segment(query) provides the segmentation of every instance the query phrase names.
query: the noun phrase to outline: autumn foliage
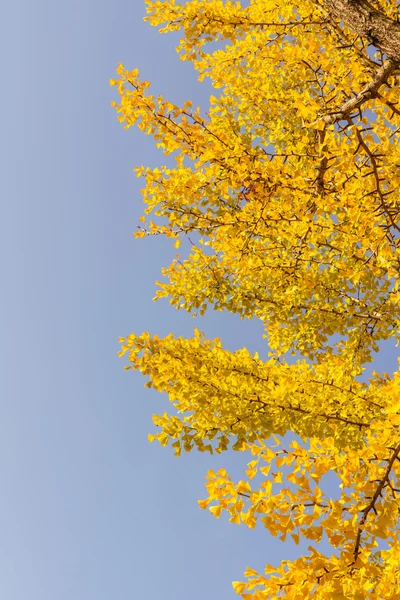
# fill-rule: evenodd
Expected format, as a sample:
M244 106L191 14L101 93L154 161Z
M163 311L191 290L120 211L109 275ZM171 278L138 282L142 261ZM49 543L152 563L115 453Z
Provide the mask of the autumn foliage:
M113 105L126 129L137 124L167 155L173 154L176 166L135 169L144 180L145 216L136 236L165 235L177 246L190 233L194 242L189 251L166 267L156 295L195 315L210 309L235 313L243 317L262 321L270 355L266 362L244 349L229 353L218 339L208 340L197 329L192 339L131 334L120 341L129 366L148 377L148 385L169 395L172 411L153 418L158 430L151 438L174 448L176 454L191 450L223 452L229 448L250 454L245 479L235 483L225 470L207 473L207 497L198 503L216 516L227 511L232 522L264 527L279 539L307 540L308 551L296 560L268 566L262 574L248 568L244 581L233 585L243 599L400 599L399 489L400 465L400 374L374 373L369 380L362 374L384 340L400 340L400 223L400 103L400 18L396 0L254 0L242 3L225 0L193 0L180 4L170 0L146 3L149 23L164 32L179 30L182 38L178 48L181 60L192 61L201 81L208 77L216 91L205 116L188 101L181 107L149 93L149 84L120 64L116 81L121 100ZM341 482L338 498L331 498L324 488L324 475L332 471ZM327 554L318 549L322 536L332 546Z

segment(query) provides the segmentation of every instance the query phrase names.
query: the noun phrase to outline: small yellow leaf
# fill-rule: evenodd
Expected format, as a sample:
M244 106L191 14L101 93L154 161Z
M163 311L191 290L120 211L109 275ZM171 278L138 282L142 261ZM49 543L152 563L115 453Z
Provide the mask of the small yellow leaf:
M240 524L240 514L237 514L233 516L228 520L231 522L236 524Z
M291 536L296 545L300 544L299 543L299 534L293 533L292 532Z
M218 520L222 511L222 507L218 505L219 506L213 506L209 508L210 511Z
M234 589L237 594L242 594L246 588L246 584L242 582L236 582L236 581L231 583Z
M255 468L251 469L246 470L246 473L250 480L252 480L255 476L257 473L257 469Z

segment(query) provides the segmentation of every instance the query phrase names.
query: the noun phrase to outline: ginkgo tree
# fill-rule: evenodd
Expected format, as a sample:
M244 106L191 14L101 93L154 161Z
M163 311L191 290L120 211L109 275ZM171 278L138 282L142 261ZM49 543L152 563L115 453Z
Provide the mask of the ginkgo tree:
M244 349L228 352L219 339L209 340L197 329L191 339L132 334L122 339L121 355L128 356L127 369L137 369L148 378L147 386L168 394L172 410L153 418L158 430L149 438L173 447L176 455L194 450L222 453L229 448L249 454L248 469L236 483L224 469L206 474L207 497L198 503L218 517L225 512L233 523L264 527L274 536L307 542L308 551L295 560L267 566L263 574L247 568L244 581L232 584L244 599L394 599L400 597L400 371L392 375L375 373L368 381L362 374L384 340L400 340L400 148L400 18L397 0L196 0L185 2L147 0L147 21L162 32L181 31L178 52L182 60L191 61L201 80L208 78L216 91L205 115L188 100L182 107L152 95L137 71L118 66L116 84L121 99L113 104L125 128L136 125L176 162L157 168L136 167L137 176L144 178L145 215L136 236L165 235L177 246L191 233L192 246L162 270L164 280L158 284L157 298L168 298L171 304L196 316L210 309L235 313L244 319L258 318L263 324L270 355L266 361ZM334 472L340 483L340 494L333 499L324 488L324 475ZM331 550L322 554L319 543L324 537Z

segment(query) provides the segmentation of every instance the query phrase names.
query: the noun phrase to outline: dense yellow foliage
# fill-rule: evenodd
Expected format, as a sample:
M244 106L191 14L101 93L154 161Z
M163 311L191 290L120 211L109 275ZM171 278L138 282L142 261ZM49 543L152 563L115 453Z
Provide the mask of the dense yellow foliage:
M151 437L166 445L171 442L176 454L193 449L222 452L229 447L252 454L245 480L235 483L224 470L207 473L207 499L198 503L217 517L226 510L232 522L265 526L273 536L310 539L309 554L273 567L268 564L264 575L248 569L245 583L234 582L234 588L244 599L392 599L400 597L400 547L398 537L400 454L400 373L377 375L366 383L360 376L382 340L400 339L400 239L399 63L387 57L350 27L332 18L323 0L252 0L251 4L218 0L194 0L179 5L171 0L147 2L148 22L164 31L180 30L183 36L178 49L181 59L192 61L200 79L209 78L216 91L206 117L188 101L181 108L148 92L149 84L120 64L116 81L121 103L114 103L121 122L150 134L166 155L173 153L177 166L135 169L145 180L146 217L136 236L164 234L178 246L185 234L198 234L188 257L179 257L163 271L166 281L158 284L157 296L195 315L211 308L262 320L271 354L267 362L243 349L233 353L223 349L220 340L207 340L197 329L192 339L131 334L122 340L121 355L127 353L130 368L139 370L150 379L147 385L168 393L175 410L153 418L160 431ZM356 1L351 5L366 4L390 19L399 17L396 0ZM325 495L321 479L330 470L341 482L341 497L337 501ZM324 534L332 547L331 555L321 555L317 545ZM303 443L281 441L286 432L294 432ZM286 359L291 352L303 358L289 364ZM219 42L217 50L207 51L207 42Z

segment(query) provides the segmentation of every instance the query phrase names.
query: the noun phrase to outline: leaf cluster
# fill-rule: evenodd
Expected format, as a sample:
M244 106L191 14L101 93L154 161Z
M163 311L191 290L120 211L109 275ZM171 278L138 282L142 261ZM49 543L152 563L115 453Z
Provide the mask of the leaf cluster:
M175 163L156 168L136 167L137 176L143 178L145 211L136 237L164 235L186 251L163 269L155 299L167 298L172 305L196 316L210 309L235 313L244 319L260 319L271 354L266 362L244 349L229 353L218 340L208 340L197 329L190 339L133 334L121 339L121 354L128 357L127 369L139 370L148 380L146 385L169 395L173 411L153 417L159 432L149 438L173 447L177 456L183 451L224 452L229 446L252 455L245 478L236 484L225 470L207 473L207 498L198 503L218 517L226 511L231 521L253 527L260 524L284 541L289 534L296 544L311 540L308 553L259 574L248 568L246 583L234 583L235 590L245 599L304 598L386 599L400 597L398 526L400 441L400 373L375 375L368 381L361 376L383 340L400 340L399 322L400 226L399 94L400 32L397 3L393 0L325 0L252 0L248 6L228 0L194 0L180 4L167 0L147 3L148 21L162 32L179 30L183 35L177 50L182 60L191 61L201 81L208 77L216 91L205 116L188 101L180 107L149 92L150 84L120 64L115 84L121 99L113 104L126 129L136 124ZM334 499L324 487L324 475L334 472L341 491ZM323 555L315 546L323 539L331 546L331 555ZM366 31L367 16L374 39ZM299 441L286 442L288 432Z

